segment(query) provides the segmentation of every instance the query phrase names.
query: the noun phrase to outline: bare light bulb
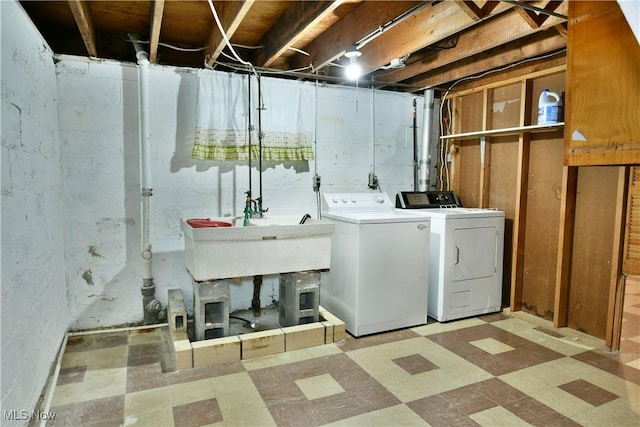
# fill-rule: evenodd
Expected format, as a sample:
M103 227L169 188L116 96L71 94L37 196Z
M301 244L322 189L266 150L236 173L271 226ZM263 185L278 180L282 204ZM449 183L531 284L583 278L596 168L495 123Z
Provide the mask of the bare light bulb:
M351 58L350 61L349 65L346 67L345 72L346 77L350 80L356 80L360 78L362 74L362 70L360 66L356 61L355 58Z

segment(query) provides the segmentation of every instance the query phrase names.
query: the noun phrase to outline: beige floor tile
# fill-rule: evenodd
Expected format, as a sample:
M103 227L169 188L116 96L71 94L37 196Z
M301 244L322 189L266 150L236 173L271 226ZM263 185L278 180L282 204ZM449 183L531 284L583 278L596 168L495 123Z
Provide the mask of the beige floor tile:
M255 407L250 410L242 410L232 411L224 414L224 421L212 425L212 426L229 427L238 427L255 426L268 427L277 425L274 420L269 411L266 407L262 406L263 407Z
M640 358L629 361L629 362L626 363L626 365L636 369L640 370Z
M635 407L623 399L617 399L617 400L604 404L598 407L592 407L584 412L575 414L574 421L586 426L636 426L640 425L640 417L639 408L640 402L636 401Z
M437 322L412 328L411 330L419 334L420 335L425 336L464 328L486 324L487 323L477 318L470 318L444 323L439 323Z
M503 353L515 350L514 348L499 341L493 338L479 339L481 340L470 341L469 344L473 345L478 348L492 355Z
M91 358L91 351L84 351L82 352L69 352L65 353L62 359L61 366L63 368L72 368L82 366L88 366Z
M281 354L277 355L272 355L262 356L250 359L242 360L242 363L247 371L261 369L280 365L282 362L277 356L282 355Z
M162 407L151 407L151 409L131 415L125 415L125 426L147 427L174 427L173 413L171 406L166 406Z
M455 354L432 342L419 337L414 339L403 340L401 345L392 343L356 350L349 352L349 356L400 400L406 402L450 390L494 377L492 375L472 364ZM392 360L413 354L419 354L440 368L415 375L411 375L395 363Z
M119 346L91 351L91 353L88 367L92 370L96 369L117 368L121 368L126 366L128 350L128 346Z
M88 370L85 375L84 380L85 381L57 386L55 390L52 402L52 406L58 406L76 402L80 402L124 394L126 390L126 368L114 368L112 369Z
M329 374L324 374L297 380L295 382L295 383L309 400L330 396L340 393L345 392L344 388Z
M529 424L509 411L502 407L498 406L470 415L470 418L481 426L492 427L501 427L524 426L531 426Z
M165 408L172 408L172 399L170 387L162 387L133 393L128 393L125 397L125 419L129 417L136 417L140 418L141 414L156 409L159 411ZM171 414L171 421L173 418Z
M170 386L172 402L173 406L176 406L213 398L215 397L215 395L212 384L210 379L203 379L200 380L176 384Z
M163 327L150 330L134 330L129 333L128 341L130 345L137 344L142 344L158 342L165 340L168 335L168 327Z
M251 380L247 371L220 377L215 377L211 379L213 390L224 418L229 414L239 411L246 411L250 408L252 412L255 408L266 407L257 389Z
M569 337L554 337L537 329L538 326L521 319L512 318L491 323L495 326L524 338L562 354L566 356L574 355L594 348L595 347L581 343L577 340Z
M428 424L412 410L403 404L402 404L350 418L349 418L325 425L328 426L355 426L353 427L368 426L428 426Z
M562 390L558 386L578 379L582 379L619 396L614 402L620 405L638 408L640 400L640 387L623 379L591 366L572 359L560 359L531 367L517 372L501 376L500 379L562 414L572 419L591 410L592 405Z

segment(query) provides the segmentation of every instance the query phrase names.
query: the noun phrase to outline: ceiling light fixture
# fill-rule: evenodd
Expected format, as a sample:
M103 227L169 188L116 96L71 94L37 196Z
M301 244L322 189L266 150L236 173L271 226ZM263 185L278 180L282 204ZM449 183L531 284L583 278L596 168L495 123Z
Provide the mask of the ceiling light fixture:
M346 50L345 55L350 61L345 70L346 77L350 80L357 80L362 74L362 70L360 66L357 62L357 58L363 54L353 46Z

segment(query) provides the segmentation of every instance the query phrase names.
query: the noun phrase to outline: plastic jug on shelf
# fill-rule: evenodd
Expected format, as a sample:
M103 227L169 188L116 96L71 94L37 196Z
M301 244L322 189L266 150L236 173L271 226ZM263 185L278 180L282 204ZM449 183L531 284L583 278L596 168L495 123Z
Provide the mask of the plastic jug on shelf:
M563 107L561 98L557 93L549 91L548 89L543 89L539 98L538 111L538 125L547 124L551 124L561 122L563 117Z

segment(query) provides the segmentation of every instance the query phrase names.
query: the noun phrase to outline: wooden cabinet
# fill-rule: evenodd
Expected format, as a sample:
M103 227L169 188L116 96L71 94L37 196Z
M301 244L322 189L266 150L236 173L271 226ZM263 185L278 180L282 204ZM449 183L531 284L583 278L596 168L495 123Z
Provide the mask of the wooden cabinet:
M566 124L565 143L565 164L570 166L640 164L640 46L616 1L570 1L569 6L567 68L567 90L565 120Z

